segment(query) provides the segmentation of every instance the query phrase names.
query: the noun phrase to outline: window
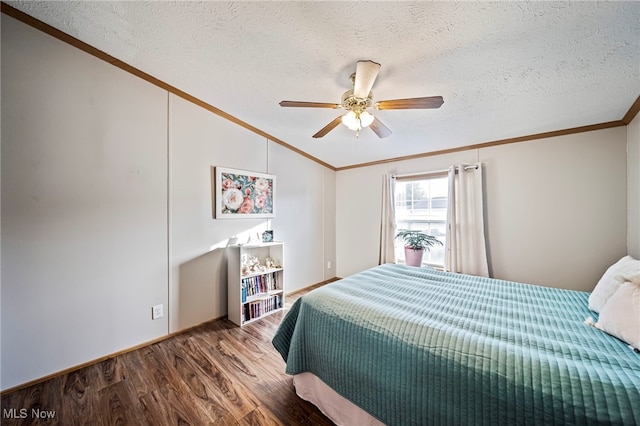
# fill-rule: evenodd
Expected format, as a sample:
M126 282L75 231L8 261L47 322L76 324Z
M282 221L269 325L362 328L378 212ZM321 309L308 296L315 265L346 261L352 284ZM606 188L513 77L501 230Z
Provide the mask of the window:
M422 263L426 265L444 267L445 259L445 252L444 245L447 231L448 179L448 175L444 173L435 173L405 178L397 176L395 186L395 211L396 229L404 229L419 230L436 237L442 242L443 246L436 246L425 252ZM395 239L396 262L405 263L403 240Z

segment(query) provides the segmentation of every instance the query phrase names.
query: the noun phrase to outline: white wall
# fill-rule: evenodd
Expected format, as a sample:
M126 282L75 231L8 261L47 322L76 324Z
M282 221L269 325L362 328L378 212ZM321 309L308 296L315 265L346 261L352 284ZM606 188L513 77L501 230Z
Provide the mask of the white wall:
M215 220L212 211L212 165L276 174L277 178L277 217L270 222L277 238L285 241L287 292L333 278L335 269L326 270L327 259L335 263L335 172L74 48L2 14L2 151L1 330L2 334L1 387L7 389L225 315L227 287L224 245L229 237L267 227L267 220ZM165 318L151 320L151 306L161 303L165 305Z
M480 150L480 159L486 166L487 209L488 235L494 276L504 279L586 291L591 291L606 268L626 254L626 170L625 127L610 129L520 143L497 146Z
M334 172L287 149L177 97L170 96L170 266L170 331L174 332L227 314L227 277L225 247L229 238L235 236L246 239L249 233L266 229L269 223L276 240L285 241L285 277L286 293L326 280L323 268L325 255L333 260L335 246L324 247L323 233L335 234L335 227L329 219L325 225L325 209L334 209L333 182ZM276 218L269 221L265 219L215 219L212 210L211 166L220 166L276 175ZM325 208L325 186L329 189Z
M637 115L627 127L627 186L628 208L627 214L628 232L628 254L640 260L640 115Z
M158 337L167 333L167 319L150 321L151 305L167 302L167 205L166 92L2 15L2 282L1 313L2 341L1 378L4 389Z
M454 153L349 170L339 171L336 178L338 276L346 276L375 265L378 259L381 177L386 171L401 174L444 169L453 163L482 161L485 165L486 187L487 236L491 270L496 278L590 291L606 268L626 253L626 186L625 155L626 131L624 127Z
M265 223L265 220L251 219L214 220L212 200L212 166L221 166L265 173L267 165L266 149L267 141L259 136L176 96L170 95L170 106L170 235L170 331L174 332L226 314L226 260L224 248L228 238Z
M324 279L327 280L337 277L336 269L337 271L336 234L337 236L336 227L336 172L325 168L324 173L324 189L323 193L324 201L324 231L323 235L324 257Z
M278 215L272 222L276 239L281 239L287 242L285 246L285 260L287 267L285 278L288 291L303 288L335 276L332 270L326 270L326 262L335 259L335 249L330 238L325 240L324 235L335 235L335 224L332 224L332 216L335 211L335 196L333 180L334 172L310 161L299 161L302 157L288 149L276 144L271 144L269 152L270 162L270 172L278 176L278 191L282 194L278 198Z
M386 171L385 165L339 171L336 175L336 275L343 278L371 267L377 264L379 249L381 210L380 212L381 200L382 176Z

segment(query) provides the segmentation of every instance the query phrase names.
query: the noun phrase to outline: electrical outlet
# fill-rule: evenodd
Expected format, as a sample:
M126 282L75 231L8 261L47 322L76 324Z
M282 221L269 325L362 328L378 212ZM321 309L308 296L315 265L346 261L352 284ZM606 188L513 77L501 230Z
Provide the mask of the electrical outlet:
M163 317L163 304L159 304L152 307L152 319L155 320L160 318Z
M327 269L331 269L332 267L332 263L331 261L327 261Z

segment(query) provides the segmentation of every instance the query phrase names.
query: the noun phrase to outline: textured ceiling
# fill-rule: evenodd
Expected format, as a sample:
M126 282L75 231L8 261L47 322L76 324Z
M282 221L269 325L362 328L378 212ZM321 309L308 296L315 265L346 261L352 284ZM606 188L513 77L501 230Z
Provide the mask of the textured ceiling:
M22 1L6 3L210 104L331 165L337 167L618 120L622 118L640 94L640 2L221 2L46 2ZM310 137L341 113L332 109L280 108L278 101L289 100L339 103L341 94L350 87L349 77L357 61L370 59L383 65L373 88L374 100L442 95L446 103L438 110L380 111L374 113L394 134L381 140L367 128L358 137L342 125L318 141Z

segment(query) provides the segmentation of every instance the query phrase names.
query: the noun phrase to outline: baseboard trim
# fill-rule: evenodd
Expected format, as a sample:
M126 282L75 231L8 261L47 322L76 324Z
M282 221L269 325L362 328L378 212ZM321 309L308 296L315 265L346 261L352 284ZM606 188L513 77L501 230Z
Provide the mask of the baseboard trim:
M190 331L208 324L227 318L226 313L225 315L212 319L191 327L175 332L157 338L114 353L97 358L86 362L45 376L4 390L0 391L0 397L3 397L13 392L27 388L81 369L104 361L154 344ZM284 294L286 295L294 294L330 283L338 280L341 278L336 277Z
M0 391L0 397L3 397L13 392L27 388L81 369L104 361L128 353L154 344L187 332L210 323L226 318L228 315L224 315L188 328L162 336L158 338L124 349L117 352L94 359L86 362L45 376L4 390Z
M328 279L318 283L314 284L286 293L285 292L285 296L289 295L293 295L301 292L310 290L330 283L333 282L340 280L341 278L337 277L333 277L333 278Z

